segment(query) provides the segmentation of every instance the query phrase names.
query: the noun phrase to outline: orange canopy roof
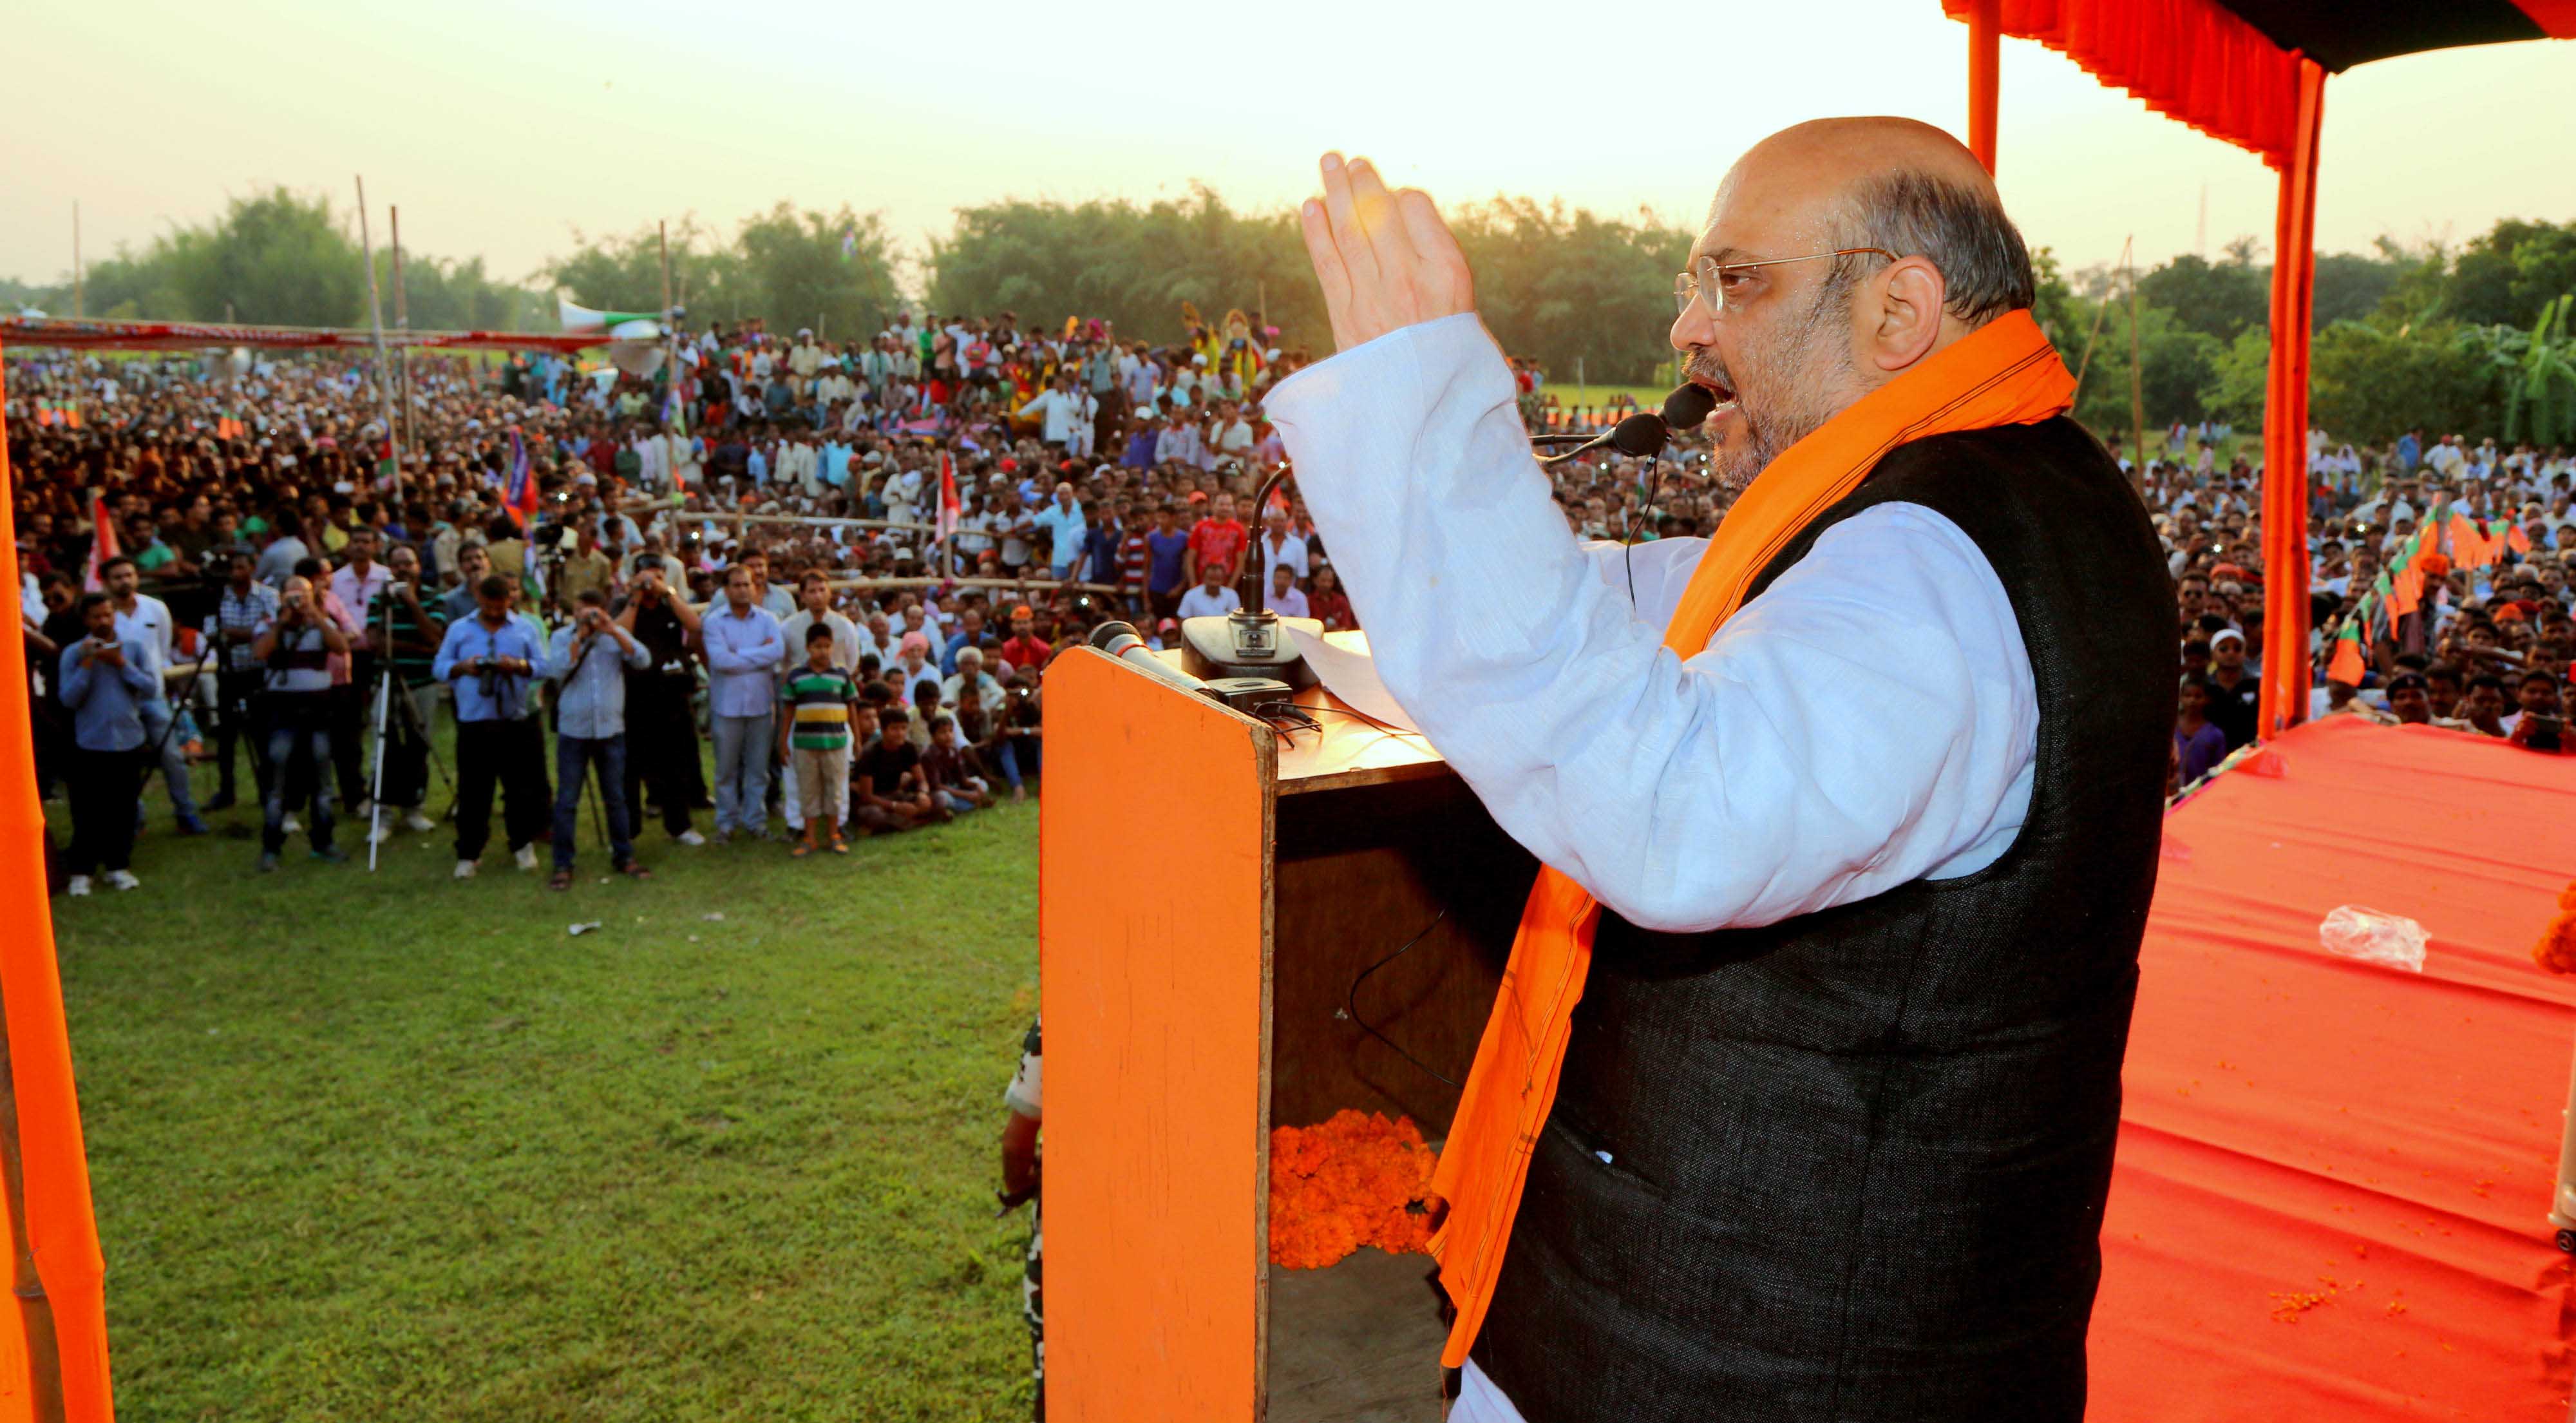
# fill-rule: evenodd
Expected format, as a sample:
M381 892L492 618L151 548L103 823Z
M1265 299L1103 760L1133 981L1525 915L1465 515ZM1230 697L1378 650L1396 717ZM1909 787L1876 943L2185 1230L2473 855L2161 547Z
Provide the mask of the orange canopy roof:
M2302 56L2332 73L2378 58L2456 46L2576 35L2576 0L2439 0L2435 3L2389 3L2385 0L1999 0L2001 33L2038 41L2065 54L2106 84L2124 89L2155 110L2257 154L2276 169L2290 161L2298 126L2296 70ZM1942 0L1945 13L1967 20L1977 0Z

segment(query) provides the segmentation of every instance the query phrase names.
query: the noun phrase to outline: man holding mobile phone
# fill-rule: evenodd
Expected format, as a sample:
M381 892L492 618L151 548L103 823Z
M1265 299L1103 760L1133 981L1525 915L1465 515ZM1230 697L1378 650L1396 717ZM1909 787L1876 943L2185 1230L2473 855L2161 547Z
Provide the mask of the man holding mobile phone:
M141 641L118 630L116 610L106 593L83 594L78 605L85 636L64 648L57 667L61 701L74 720L67 778L73 833L66 859L69 895L90 895L93 872L103 868L109 885L124 891L140 884L128 869L135 830L135 810L147 731L141 708L157 687L148 650Z
M263 668L263 727L270 770L265 795L260 871L276 871L285 841L285 817L309 796L312 807L308 827L314 859L337 863L347 857L333 846L334 808L331 729L335 714L330 661L349 652L350 637L323 607L312 580L295 574L282 585L278 613L257 631L251 653Z

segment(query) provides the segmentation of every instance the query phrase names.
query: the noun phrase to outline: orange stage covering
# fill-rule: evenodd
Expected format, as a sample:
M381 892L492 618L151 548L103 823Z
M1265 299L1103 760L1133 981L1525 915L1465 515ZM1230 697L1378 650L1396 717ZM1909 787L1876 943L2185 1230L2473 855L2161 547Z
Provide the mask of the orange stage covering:
M2547 1222L2576 1026L2576 983L2537 970L2527 954L2576 868L2576 763L2453 732L2381 728L2342 716L2297 728L2173 813L2142 965L2116 1168L2103 1233L2106 1270L2091 1337L2092 1419L2165 1423L2309 1419L2563 1420L2569 1415L2571 1269ZM2328 956L2318 945L2318 922L2347 902L2411 916L2432 936L2422 976Z

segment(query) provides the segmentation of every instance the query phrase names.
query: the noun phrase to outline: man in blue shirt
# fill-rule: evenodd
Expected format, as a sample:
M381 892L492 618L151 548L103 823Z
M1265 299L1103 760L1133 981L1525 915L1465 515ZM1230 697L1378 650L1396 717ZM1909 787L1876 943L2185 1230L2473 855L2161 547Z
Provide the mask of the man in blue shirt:
M542 731L529 712L529 692L542 651L534 625L511 614L512 581L492 574L476 586L477 616L451 624L433 661L433 676L451 683L457 720L456 879L472 879L490 834L490 815L496 782L504 798L507 839L520 869L536 868L534 839L550 815L544 785Z
M564 891L572 886L579 801L588 767L596 763L610 841L611 864L618 872L640 880L650 878L649 872L635 862L624 792L626 748L624 729L625 670L643 670L652 661L641 643L607 614L605 593L596 588L581 591L573 619L553 632L544 674L557 685L556 793L553 811L553 873L548 887Z
M1076 500L1073 486L1067 481L1055 485L1053 500L1035 515L1035 526L1049 536L1049 563L1051 576L1058 579L1071 578L1084 545L1085 529L1084 512Z
M1189 547L1189 534L1176 527L1175 513L1170 505L1166 504L1154 510L1154 528L1147 536L1150 563L1147 582L1147 600L1155 620L1175 616L1186 585L1185 556Z
M1148 470L1155 464L1159 429L1150 411L1136 423L1120 462L1121 467L1134 470Z
M716 761L715 838L722 843L736 830L767 839L766 799L774 728L777 668L786 650L779 620L757 603L751 569L738 562L725 571L724 604L702 617L701 636L710 673L708 694Z
M1103 499L1083 506L1089 519L1084 545L1086 581L1115 588L1119 582L1118 549L1125 530Z
M140 708L158 689L151 653L139 639L119 634L115 607L106 593L84 594L78 605L87 636L64 649L57 667L61 702L73 717L73 746L67 776L73 834L66 861L69 895L90 895L92 871L104 868L109 885L124 891L140 884L128 869L135 833L145 732Z

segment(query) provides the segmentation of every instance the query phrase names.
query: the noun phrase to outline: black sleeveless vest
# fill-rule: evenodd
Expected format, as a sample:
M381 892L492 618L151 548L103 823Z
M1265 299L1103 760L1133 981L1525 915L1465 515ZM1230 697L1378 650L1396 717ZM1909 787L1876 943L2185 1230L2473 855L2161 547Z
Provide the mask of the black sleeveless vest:
M1756 595L1841 519L1891 501L1925 505L1955 522L1987 557L2010 599L2035 677L2039 715L2031 808L2013 843L1993 865L1758 928L1671 935L1640 930L1604 910L1554 1109L1535 1151L1500 1282L1473 1356L1532 1423L2054 1423L2083 1415L2087 1337L2142 932L2155 878L2173 710L2171 582L2144 508L2103 448L2062 417L2044 423L1938 436L1903 445L1760 573Z

